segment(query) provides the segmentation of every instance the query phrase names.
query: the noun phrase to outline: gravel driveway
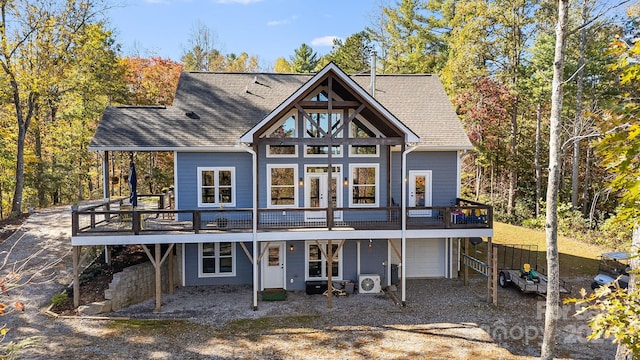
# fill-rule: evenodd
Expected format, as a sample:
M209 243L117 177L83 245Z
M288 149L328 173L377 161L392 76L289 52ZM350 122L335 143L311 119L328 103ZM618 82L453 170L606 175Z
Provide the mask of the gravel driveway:
M544 299L522 294L514 289L499 289L499 305L495 307L485 303L485 280L478 276L466 288L460 280L430 279L408 281L406 307L399 307L387 295L356 295L333 299L333 309L328 309L325 296L291 292L286 301L260 302L258 311L251 311L251 288L242 286L178 288L173 295L163 295L163 313L153 313L154 301L150 300L109 315L107 319L53 318L43 313L52 295L70 282L72 272L70 250L70 212L68 206L39 211L29 217L20 230L0 246L3 252L19 241L13 249L12 259L25 258L41 249L45 252L29 263L35 267L61 259L54 269L55 280L23 287L11 297L24 301L27 306L23 313L12 313L2 318L10 329L5 342L29 339L32 345L19 351L22 359L68 358L95 359L355 359L425 359L429 358L452 359L483 358L508 359L529 359L539 355L544 319ZM558 336L558 358L587 359L614 358L615 348L609 341L587 342L584 338L589 331L586 320L572 316L575 308L563 305ZM574 289L589 286L589 279L572 279Z

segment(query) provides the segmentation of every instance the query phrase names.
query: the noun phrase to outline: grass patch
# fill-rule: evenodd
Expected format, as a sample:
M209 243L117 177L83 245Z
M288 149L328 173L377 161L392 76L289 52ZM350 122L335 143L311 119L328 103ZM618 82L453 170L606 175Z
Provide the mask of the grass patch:
M124 331L126 330L149 331L160 331L168 329L174 331L182 329L188 329L195 325L194 324L185 320L159 320L137 319L130 319L126 320L118 319L112 321L112 327L116 330Z
M596 274L598 267L598 263L597 256L609 250L590 244L588 244L563 236L558 236L558 242L561 277L590 277ZM546 232L497 222L494 222L494 236L492 240L495 244L511 245L522 244L538 246L537 261L539 266L546 269ZM478 248L485 257L486 248L479 244Z
M305 328L312 327L319 315L304 315L302 316L267 317L255 319L244 319L234 320L229 322L219 329L220 332L239 334L237 333L260 333L283 328Z

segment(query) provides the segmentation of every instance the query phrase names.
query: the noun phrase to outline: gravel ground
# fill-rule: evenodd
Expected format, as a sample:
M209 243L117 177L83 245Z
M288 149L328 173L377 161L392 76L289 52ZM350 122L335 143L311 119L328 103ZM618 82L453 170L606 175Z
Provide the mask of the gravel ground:
M164 294L162 313L153 313L155 302L151 300L111 314L105 319L71 318L53 318L42 313L52 295L71 280L71 258L69 254L70 218L68 207L43 210L33 214L17 233L0 246L5 251L18 241L12 252L12 259L25 258L41 249L45 251L29 264L35 266L62 260L55 267L55 280L23 287L11 297L25 301L27 308L23 313L10 313L3 318L10 329L5 342L30 340L31 346L19 350L20 357L27 359L71 358L94 359L329 359L399 359L416 358L464 359L471 358L526 359L538 357L544 322L544 299L522 294L515 289L499 289L499 306L486 305L485 280L475 277L466 288L460 280L433 279L407 281L407 307L400 307L387 295L355 295L333 299L333 308L328 310L326 297L290 291L286 301L270 302L260 301L258 311L251 310L251 288L247 286L177 288L173 295ZM574 317L574 308L563 304L558 335L558 358L587 359L608 359L614 357L615 347L608 341L587 342L584 338L589 331L586 320ZM589 285L589 278L571 280L575 290Z

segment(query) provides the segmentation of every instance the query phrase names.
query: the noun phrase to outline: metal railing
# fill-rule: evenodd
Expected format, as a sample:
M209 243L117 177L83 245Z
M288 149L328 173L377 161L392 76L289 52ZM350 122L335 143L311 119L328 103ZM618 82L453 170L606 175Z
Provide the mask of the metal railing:
M223 231L248 232L252 231L253 221L253 209L225 208L185 210L137 207L133 208L118 199L103 204L81 208L74 207L72 213L72 234L76 236L82 234L90 235L100 233L123 233L136 235L163 232L192 233L218 232ZM337 208L330 210L326 208L275 208L258 209L257 231L271 231L302 228L372 230L400 230L402 218L400 207L356 208ZM418 207L407 208L407 229L423 229L492 228L492 207L480 204L461 204L448 207ZM157 204L163 203L161 198Z

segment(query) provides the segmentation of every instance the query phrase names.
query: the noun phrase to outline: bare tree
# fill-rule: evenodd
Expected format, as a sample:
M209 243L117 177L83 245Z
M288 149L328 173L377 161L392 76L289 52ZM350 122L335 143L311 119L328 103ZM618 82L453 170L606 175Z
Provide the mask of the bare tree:
M25 289L31 287L50 282L55 280L57 273L56 268L62 261L65 256L61 256L52 261L42 261L47 250L45 247L40 247L37 251L29 253L26 257L21 257L17 254L21 246L27 246L20 241L27 233L23 233L7 250L0 251L0 316L7 320L0 322L0 358L4 358L8 355L12 355L13 347L3 344L9 329L8 324L12 313L25 311L26 307L25 303L29 299L23 293ZM19 344L11 344L15 347L19 348Z
M546 200L546 220L545 227L546 231L547 263L548 279L543 342L541 352L541 359L552 359L554 351L557 329L557 321L559 309L559 267L557 234L558 230L557 221L557 202L559 183L559 167L562 151L560 141L562 107L563 99L564 67L569 6L569 0L558 0L558 17L555 30L556 37L554 57L551 102L550 129L549 154L549 171Z

